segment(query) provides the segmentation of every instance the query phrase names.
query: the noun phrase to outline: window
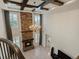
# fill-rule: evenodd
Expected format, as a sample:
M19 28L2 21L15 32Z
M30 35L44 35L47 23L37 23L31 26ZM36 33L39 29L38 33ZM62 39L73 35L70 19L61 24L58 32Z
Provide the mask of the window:
M10 16L9 14L10 18L10 24L12 32L13 42L14 43L19 47L20 47L20 29L19 24L20 26L19 22L19 18L18 15L20 15L16 12L10 12Z

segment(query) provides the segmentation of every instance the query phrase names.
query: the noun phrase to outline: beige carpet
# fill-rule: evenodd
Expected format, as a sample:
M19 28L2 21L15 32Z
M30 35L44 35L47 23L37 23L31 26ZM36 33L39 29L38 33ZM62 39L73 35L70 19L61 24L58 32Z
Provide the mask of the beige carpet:
M24 55L26 59L52 59L50 55L50 53L48 49L46 48L44 48L40 46L41 47L36 47L35 49L27 51L28 52L23 52Z

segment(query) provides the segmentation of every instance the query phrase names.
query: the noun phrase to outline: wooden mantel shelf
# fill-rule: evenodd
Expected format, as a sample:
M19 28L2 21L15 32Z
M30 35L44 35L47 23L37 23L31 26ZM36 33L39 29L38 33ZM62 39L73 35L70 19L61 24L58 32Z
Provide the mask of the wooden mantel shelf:
M21 32L23 33L32 32L34 31L30 30L22 30Z
M32 38L30 39L25 39L21 41L23 42L33 40L35 39Z

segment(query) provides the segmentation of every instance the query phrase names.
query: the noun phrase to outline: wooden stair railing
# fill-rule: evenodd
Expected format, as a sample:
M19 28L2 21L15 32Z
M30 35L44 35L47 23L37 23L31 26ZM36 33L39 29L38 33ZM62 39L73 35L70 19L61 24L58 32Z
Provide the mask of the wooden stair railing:
M0 39L0 59L25 59L25 58L19 48L9 40L1 38Z

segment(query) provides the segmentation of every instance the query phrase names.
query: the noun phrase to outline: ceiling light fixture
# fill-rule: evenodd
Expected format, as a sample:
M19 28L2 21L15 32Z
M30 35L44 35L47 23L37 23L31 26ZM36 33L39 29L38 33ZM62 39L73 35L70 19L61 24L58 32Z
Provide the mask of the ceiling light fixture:
M36 4L36 2L33 3Z

